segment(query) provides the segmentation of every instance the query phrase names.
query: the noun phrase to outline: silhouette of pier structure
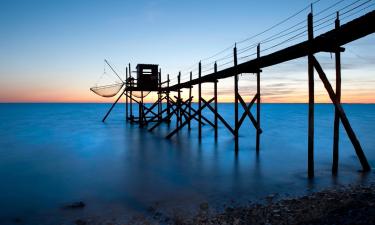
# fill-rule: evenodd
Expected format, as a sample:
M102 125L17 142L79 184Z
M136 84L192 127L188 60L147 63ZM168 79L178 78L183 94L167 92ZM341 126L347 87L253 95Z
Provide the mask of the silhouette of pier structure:
M360 143L341 104L341 53L345 50L342 46L371 34L375 32L375 10L341 25L339 12L335 15L334 28L315 37L314 32L313 15L312 10L307 17L307 36L306 40L271 53L266 55L261 55L261 43L255 46L256 51L253 59L238 64L237 45L233 46L233 63L231 67L219 70L217 62L213 62L213 72L205 75L202 74L202 63L198 62L198 77L194 78L191 71L189 81L181 82L181 71L177 77L177 83L172 85L169 75L165 81L161 81L161 71L157 65L143 64L138 64L135 79L129 63L126 72L125 88L106 115L102 122L104 122L113 107L121 97L125 95L126 115L126 120L132 123L139 124L140 127L147 127L149 131L153 131L163 123L167 123L171 130L165 138L171 138L184 128L191 129L191 123L198 122L198 138L202 139L202 126L207 125L212 127L215 133L215 139L219 135L218 130L219 122L234 136L235 151L238 151L239 133L245 119L249 119L256 132L256 152L260 151L260 138L262 133L261 122L261 69L303 57L308 57L308 144L307 148L308 154L308 178L314 177L314 75L315 71L324 86L335 108L334 126L332 174L338 173L339 152L338 146L339 140L339 128L340 120L352 144L364 172L370 171L371 169ZM234 113L234 121L230 122L224 119L218 108L218 80L233 77ZM326 52L334 54L335 60L336 79L335 90L332 86L314 53ZM246 102L239 92L239 78L240 74L255 74L256 80L256 92L251 101ZM213 96L208 99L202 97L202 86L205 82L213 85ZM157 101L147 107L143 101L145 95L150 92L157 92ZM198 86L198 93L197 100L198 108L192 106L193 97L192 92L193 86ZM207 108L214 116L213 122L201 112ZM181 98L181 92L184 88L190 92L186 99ZM256 107L256 116L251 111L252 107ZM171 128L171 121L177 123ZM137 105L137 112L133 111ZM238 109L243 108L243 113ZM140 96L135 97L136 92Z

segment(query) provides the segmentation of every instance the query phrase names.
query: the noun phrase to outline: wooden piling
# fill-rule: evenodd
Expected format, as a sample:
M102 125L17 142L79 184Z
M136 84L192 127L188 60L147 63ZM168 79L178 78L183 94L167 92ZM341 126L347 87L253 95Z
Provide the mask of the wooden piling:
M214 83L214 108L216 113L215 114L214 119L214 123L215 139L219 138L218 137L218 116L217 118L218 107L217 90L217 85L218 81L217 79ZM214 71L216 74L217 70L217 64L215 61L214 67Z
M333 151L333 153L332 174L336 175L338 171L339 151L339 129L340 125L339 114L336 108L335 108L334 129ZM337 45L337 49L335 53L335 57L336 77L336 94L337 100L340 104L341 100L341 52L338 45ZM337 31L340 27L339 12L337 12L337 16L335 22L335 28Z
M189 99L191 99L192 95L192 86L190 86L189 89ZM189 107L188 112L190 118L191 116L191 100L189 103ZM188 130L192 129L191 128L191 123L189 119L188 124ZM190 72L190 83L192 80L192 72Z
M132 89L131 89L130 93L130 119L132 123L133 121L133 117L134 119L133 112L133 106L132 93ZM134 79L132 77L131 66L130 62L128 65L129 71L130 84L131 88L133 87L134 85Z
M198 119L199 120L198 125L198 137L200 141L202 137L202 113L200 109L201 109L202 99L201 86L201 82L199 82L198 87ZM201 72L202 74L201 65L201 60L198 65L198 74L200 80L201 78Z
M235 126L234 132L235 140L235 149L237 152L238 148L238 139L239 139L238 135L239 131L238 114L238 101L239 103L238 97L239 93L238 86L238 76L237 71L235 68L234 81L234 92L235 100L234 104L235 110L234 109L235 120L234 118ZM233 50L234 63L234 67L236 68L238 63L237 60L237 51L236 44Z
M128 91L126 91L126 95L125 106L126 113L125 116L126 118L126 122L128 119ZM125 89L127 89L128 81L128 67L126 67L126 74L125 85Z
M310 52L308 53L308 91L309 95L308 116L308 177L313 179L314 175L314 71L313 62L312 60L313 54ZM310 51L312 51L313 47L311 43L312 43L314 37L313 34L313 16L311 12L308 16L308 39L310 44L309 46L309 50Z
M181 89L178 90L177 109L178 108L177 113L178 117L177 115L177 126L180 126L182 123L182 119L181 102ZM180 85L181 79L181 72L179 72L178 77L178 85Z
M162 120L162 113L161 115L162 109L162 94L161 89L162 85L160 84L162 84L161 79L161 69L159 69L158 80L159 81L158 84L158 102L159 100L158 105L158 120Z
M341 121L354 148L362 166L364 172L367 172L371 170L371 168L364 153L359 141L358 140L352 128L346 115L344 110L338 100L335 93L334 93L333 89L328 80L328 79L319 63L313 55L312 57L312 61L313 65L317 71L317 72L325 87L329 95L331 100L335 107L339 115Z
M257 123L256 140L256 151L259 152L260 144L260 133L261 135L260 128L260 106L261 102L260 91L260 67L257 73L257 108ZM258 44L257 49L257 57L259 60L260 56L260 44Z
M167 74L167 90L166 94L167 98L167 117L168 121L167 122L169 126L170 123L170 112L171 114L170 109L170 90L169 92L170 83L169 74Z
M142 127L143 127L144 123L144 119L143 114L144 116L143 107L144 102L143 100L144 94L143 96L143 91L141 91L141 95L140 104L138 104L139 106L139 116L138 114L139 126Z

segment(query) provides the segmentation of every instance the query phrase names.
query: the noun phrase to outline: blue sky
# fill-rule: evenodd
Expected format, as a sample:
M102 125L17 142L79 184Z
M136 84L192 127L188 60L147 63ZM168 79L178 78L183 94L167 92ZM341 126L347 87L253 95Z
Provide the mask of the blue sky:
M0 101L102 101L104 100L87 91L103 73L103 58L108 59L123 76L127 62L132 62L133 68L138 63L153 63L161 65L164 78L167 72L174 78L180 70L184 70L201 59L211 55L231 45L235 42L262 31L307 6L313 1L299 0L278 1L274 0L252 1L169 1L165 0L155 1L40 1L0 0L0 7ZM373 89L365 84L373 82L374 37L368 37L350 45L351 52L347 51L343 57L343 62L352 73L361 75L369 94ZM306 73L304 59L266 70L265 85L276 86L283 93L293 94L287 84L301 91L305 88ZM322 0L313 7L317 12L339 1L329 0ZM277 81L284 67L293 83L288 81L285 85ZM232 82L222 81L223 89L230 90ZM322 58L328 65L331 61L326 53ZM307 10L296 18L296 20L306 18ZM245 79L242 85L251 87L252 83ZM347 0L342 3L342 7L354 1ZM359 68L354 67L357 63L362 64ZM272 95L272 87L268 92Z

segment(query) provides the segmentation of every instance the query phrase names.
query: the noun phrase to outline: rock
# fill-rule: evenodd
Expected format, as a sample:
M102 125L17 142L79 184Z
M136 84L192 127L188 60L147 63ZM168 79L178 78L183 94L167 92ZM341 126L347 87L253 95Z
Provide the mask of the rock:
M75 202L71 204L66 205L62 208L67 209L78 209L83 208L85 207L85 203L81 201L77 202Z
M15 223L22 223L22 220L19 218L14 218L12 221Z
M207 211L209 207L209 204L205 202L205 203L200 204L199 208L200 206L200 210Z
M79 219L78 218L75 222L76 225L87 225L87 222L83 220Z

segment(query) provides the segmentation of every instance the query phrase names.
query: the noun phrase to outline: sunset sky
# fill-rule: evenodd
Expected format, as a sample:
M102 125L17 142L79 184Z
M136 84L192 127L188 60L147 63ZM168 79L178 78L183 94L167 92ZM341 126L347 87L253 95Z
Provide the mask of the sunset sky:
M132 1L22 0L0 0L0 102L110 102L114 100L100 97L88 90L96 84L101 85L108 81L98 80L106 69L107 74L112 72L103 64L106 58L115 68L121 76L125 77L125 66L130 62L134 70L136 63L152 63L161 65L163 81L169 73L174 82L179 71L183 72L183 82L191 69L195 75L199 60L205 65L205 69L209 73L215 59L231 54L234 43L238 41L238 48L243 49L299 22L305 20L310 8L304 8L314 1L308 0L266 0L260 1L238 0L233 1L193 0L189 1L145 0ZM375 103L375 34L344 46L346 50L342 55L342 101L347 102ZM264 68L261 77L262 102L307 102L307 59L303 58L268 68ZM357 1L320 0L313 7L316 20L344 7L343 12L351 10L345 6ZM368 3L364 0L356 3L352 8L357 7L342 17L342 24L375 9L374 0ZM255 77L250 74L243 74L240 79L240 92L249 98L255 93ZM233 78L219 81L220 100L228 102L233 101ZM327 53L316 54L334 85L334 57ZM328 102L328 97L321 83L316 75L316 102ZM262 36L241 42L252 35L260 33L297 12L301 13ZM260 54L266 55L273 51L307 39L305 35L299 38ZM328 26L316 32L316 36L334 27L333 20L327 21ZM212 94L212 85L204 84L204 95L208 96ZM226 48L228 49L212 59L203 60ZM252 47L243 56L254 54L256 48ZM274 43L261 44L261 49L265 50ZM223 64L228 62L230 66L230 58L219 63ZM239 61L251 60L252 55ZM333 5L332 9L318 13ZM148 101L153 101L151 94Z

